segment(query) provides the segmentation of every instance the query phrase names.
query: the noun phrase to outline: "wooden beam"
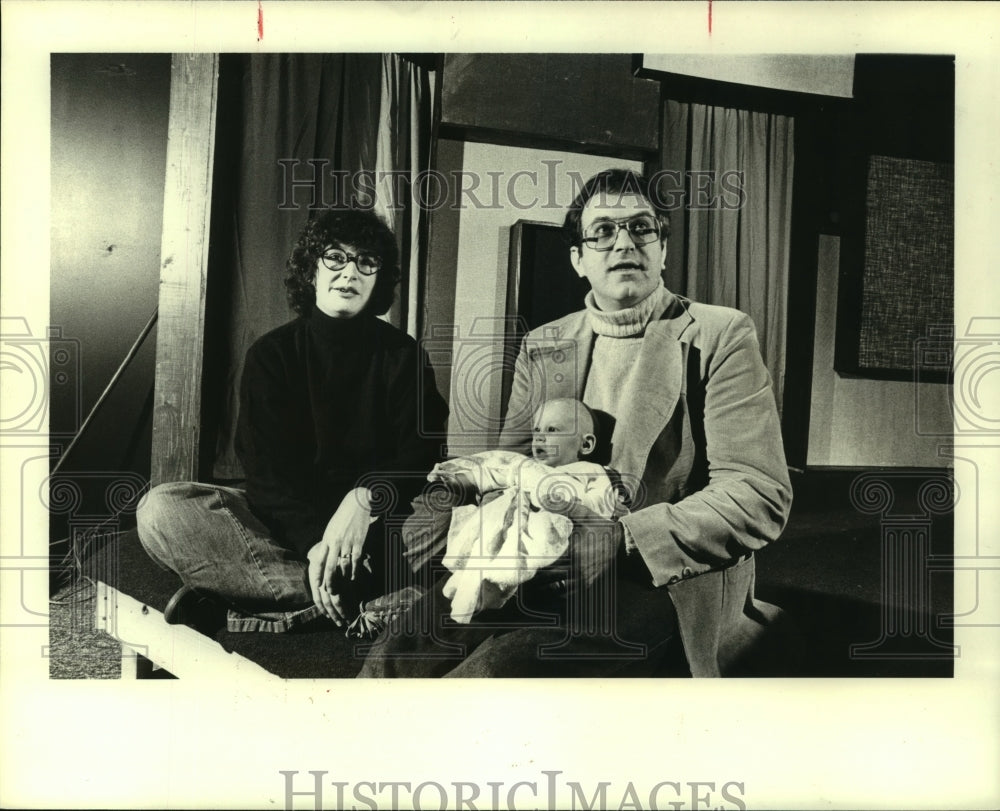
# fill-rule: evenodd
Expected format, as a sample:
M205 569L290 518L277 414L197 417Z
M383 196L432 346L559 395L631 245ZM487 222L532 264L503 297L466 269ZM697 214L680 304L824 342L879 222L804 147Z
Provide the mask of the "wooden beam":
M174 54L172 60L168 140L161 249L159 303L152 446L151 484L196 479L199 447L201 387L204 341L205 304L219 64L218 54Z
M219 643L188 626L167 624L161 612L103 582L97 581L96 628L104 631L122 644L122 679L132 679L151 676L150 670L141 659L146 659L179 679L190 678L199 679L224 677L242 685L280 679L255 662L236 653L227 652Z

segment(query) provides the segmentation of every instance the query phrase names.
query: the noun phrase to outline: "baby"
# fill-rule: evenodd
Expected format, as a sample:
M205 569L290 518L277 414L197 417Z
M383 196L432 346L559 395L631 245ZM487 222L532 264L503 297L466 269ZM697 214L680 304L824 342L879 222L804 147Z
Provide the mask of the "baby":
M473 489L481 496L496 494L492 499L482 498L480 503L453 509L444 564L453 573L444 586L444 593L452 602L451 618L467 624L478 610L503 606L521 584L532 578L539 569L555 562L566 552L574 524L567 513L578 508L606 519L622 511L606 469L586 459L597 447L596 424L593 414L583 403L566 397L543 402L534 415L531 457L511 451L494 450L456 458L435 466L427 479L448 482Z

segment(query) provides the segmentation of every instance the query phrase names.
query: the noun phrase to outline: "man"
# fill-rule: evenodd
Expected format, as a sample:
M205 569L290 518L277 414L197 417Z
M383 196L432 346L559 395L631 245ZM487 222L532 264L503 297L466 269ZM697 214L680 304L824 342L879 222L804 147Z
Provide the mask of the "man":
M374 213L362 210L330 210L307 222L288 260L285 281L289 303L300 317L260 337L248 350L241 388L237 449L247 475L246 490L185 481L160 485L148 494L137 513L140 540L155 561L177 573L185 585L166 607L167 622L210 623L214 605L228 610L228 628L233 631L285 631L324 615L342 628L356 615L360 600L399 586L389 575L406 567L378 518L396 505L406 507L439 456L434 435L442 431L448 412L415 340L378 318L390 308L400 273L394 234Z
M668 232L666 215L646 179L622 170L605 170L589 180L570 207L564 223L574 270L591 284L584 309L529 333L518 358L501 446L526 451L531 443L531 415L541 401L558 397L578 397L612 424L610 467L619 473L630 496L630 513L610 525L576 514L581 530L570 546L570 603L557 612L558 621L530 618L554 605L537 594L524 595L518 617L492 617L489 623L463 630L433 624L430 631L443 656L419 668L410 663L413 636L397 629L366 664L363 675L554 676L648 675L659 671L682 648L688 670L695 676L720 676L746 651L766 620L767 607L753 600L754 551L780 535L792 500L774 397L750 319L736 310L691 302L666 290L662 281ZM450 644L461 648L459 663L442 658Z

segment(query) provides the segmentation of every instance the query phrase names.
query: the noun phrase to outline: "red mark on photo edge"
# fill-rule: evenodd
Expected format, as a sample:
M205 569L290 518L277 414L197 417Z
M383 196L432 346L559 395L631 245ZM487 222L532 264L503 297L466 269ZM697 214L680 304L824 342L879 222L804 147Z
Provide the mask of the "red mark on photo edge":
M711 36L712 30L712 0L708 0L708 32Z
M258 0L258 16L257 20L258 38L258 42L261 41L264 35L264 31L263 14L261 0Z

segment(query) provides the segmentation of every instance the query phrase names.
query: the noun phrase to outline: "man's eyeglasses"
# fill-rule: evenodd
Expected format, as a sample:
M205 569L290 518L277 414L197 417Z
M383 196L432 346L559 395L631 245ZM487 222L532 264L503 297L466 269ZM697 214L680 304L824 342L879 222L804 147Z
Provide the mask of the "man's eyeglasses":
M359 272L364 275L369 276L376 274L381 267L382 262L380 258L371 254L363 253L352 255L340 249L332 248L322 254L321 260L326 268L334 272L343 270L349 262L354 261Z
M651 243L658 239L660 231L660 223L655 217L647 215L641 215L622 221L604 220L597 221L589 225L584 231L582 241L588 244L593 249L599 251L607 251L612 249L616 243L620 229L626 229L634 245L639 246Z

